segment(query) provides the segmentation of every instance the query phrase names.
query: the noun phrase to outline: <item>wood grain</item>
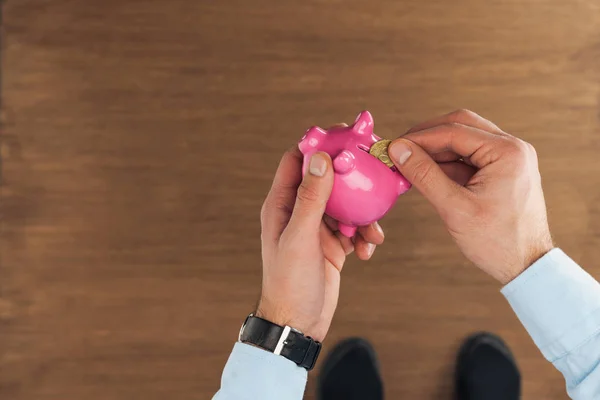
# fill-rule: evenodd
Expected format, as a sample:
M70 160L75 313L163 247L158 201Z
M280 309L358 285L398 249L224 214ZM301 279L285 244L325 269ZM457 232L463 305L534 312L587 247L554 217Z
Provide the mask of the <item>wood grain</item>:
M254 307L260 285L259 210L281 153L298 139L306 127L351 120L362 108L374 113L378 135L392 138L419 121L458 108L471 108L534 144L538 152L556 242L600 278L600 111L600 7L595 0L479 1L284 1L86 0L7 0L4 5L2 72L2 156L0 278L0 399L208 399L217 390L221 372L244 315ZM524 399L566 399L562 377L544 360L499 293L497 284L464 261L434 213L417 192L410 192L383 222L388 240L369 263L351 260L345 268L339 308L326 347L351 334L368 337L380 352L388 399L450 399L453 357L463 336L478 329L500 333L514 349L524 376ZM312 398L314 372L306 396Z

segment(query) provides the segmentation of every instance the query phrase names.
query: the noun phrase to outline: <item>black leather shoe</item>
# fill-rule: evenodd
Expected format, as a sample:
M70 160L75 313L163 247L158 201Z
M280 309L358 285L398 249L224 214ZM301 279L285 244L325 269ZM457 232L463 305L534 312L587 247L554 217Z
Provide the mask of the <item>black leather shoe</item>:
M498 337L490 333L483 332L469 337L462 346L457 359L456 376L457 400L518 400L520 396L520 374L512 353L504 342Z
M338 343L328 355L321 369L317 382L317 400L383 400L383 386L376 354L373 348L366 340L359 338L351 338Z

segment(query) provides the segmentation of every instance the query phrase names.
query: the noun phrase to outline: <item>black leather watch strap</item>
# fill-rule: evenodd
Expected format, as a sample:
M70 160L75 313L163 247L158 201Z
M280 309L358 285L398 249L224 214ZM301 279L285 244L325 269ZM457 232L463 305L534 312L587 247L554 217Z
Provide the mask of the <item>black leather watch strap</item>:
M321 343L313 339L290 327L282 327L264 319L251 315L250 313L240 331L239 340L244 343L248 343L254 345L263 349L280 355L309 370L313 368L320 352L321 347Z

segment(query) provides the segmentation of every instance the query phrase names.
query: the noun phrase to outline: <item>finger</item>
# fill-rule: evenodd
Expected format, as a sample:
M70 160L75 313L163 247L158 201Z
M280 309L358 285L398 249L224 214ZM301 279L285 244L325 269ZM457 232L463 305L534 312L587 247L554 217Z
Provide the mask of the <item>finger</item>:
M270 190L263 205L261 213L262 236L274 240L278 240L289 220L294 206L297 190L302 178L301 170L302 166L302 153L295 147L286 152L281 159Z
M455 153L451 151L447 150L440 153L430 153L430 155L436 162L441 163L445 163L449 162L460 161L470 166L474 166L473 165L468 157L464 157Z
M344 236L341 232L337 231L334 232L334 233L341 245L344 250L345 254L348 255L352 253L354 251L355 247L353 242L351 238Z
M376 245L372 243L367 242L361 235L357 235L354 242L355 252L358 258L365 261L370 259L376 249Z
M358 227L358 233L368 242L373 244L378 245L382 244L384 240L384 233L380 225L376 222L369 225Z
M344 250L347 255L351 254L354 250L354 245L351 238L345 236L339 232L338 227L338 222L334 219L328 215L324 215L323 220L325 224L335 235L338 239Z
M333 232L338 231L338 221L328 215L324 215L323 219L326 224L330 229Z
M327 227L325 223L321 222L319 234L324 257L341 273L345 260L347 254L334 233Z
M439 164L441 169L448 177L461 186L466 186L466 185L477 171L476 169L462 162L457 161L455 162L443 163Z
M463 109L460 109L442 116L437 117L412 127L407 133L415 132L426 129L432 128L436 126L445 124L456 123L476 128L493 133L500 134L504 133L499 127L492 122L484 118L472 111Z
M390 145L388 150L390 157L402 175L412 183L436 209L440 210L450 206L457 206L456 202L460 200L465 195L462 193L465 189L461 187L444 173L440 167L429 155L426 151L411 141L404 139L397 139Z
M313 154L310 158L306 172L297 192L295 204L288 227L299 230L303 230L317 233L322 221L326 205L332 190L333 182L333 172L331 163L331 159L327 153L319 152Z
M415 143L430 154L435 154L450 151L464 158L468 158L473 165L478 168L482 168L486 165L496 160L502 149L499 145L510 140L508 136L495 135L477 128L454 123L450 123L407 134L401 138Z
M437 162L440 163L459 161L463 157L451 151L443 151L440 153L434 153L429 155Z

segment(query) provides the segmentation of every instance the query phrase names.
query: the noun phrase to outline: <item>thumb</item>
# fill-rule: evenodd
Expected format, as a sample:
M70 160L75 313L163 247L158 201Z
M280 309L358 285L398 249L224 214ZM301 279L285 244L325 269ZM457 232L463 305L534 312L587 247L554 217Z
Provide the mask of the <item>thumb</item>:
M313 230L318 233L325 210L326 205L332 190L334 180L331 159L327 153L317 152L312 155L310 159L303 179L298 189L296 200L290 221L290 225L299 230Z
M447 176L440 167L430 155L418 145L406 139L396 139L390 145L388 149L388 154L398 169L407 180L413 184L430 203L438 210L449 207L449 199L458 197L461 193L462 188Z

